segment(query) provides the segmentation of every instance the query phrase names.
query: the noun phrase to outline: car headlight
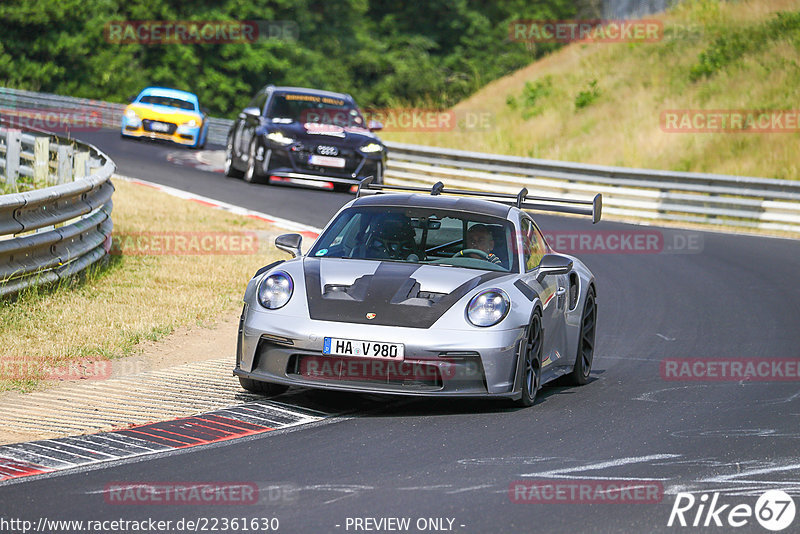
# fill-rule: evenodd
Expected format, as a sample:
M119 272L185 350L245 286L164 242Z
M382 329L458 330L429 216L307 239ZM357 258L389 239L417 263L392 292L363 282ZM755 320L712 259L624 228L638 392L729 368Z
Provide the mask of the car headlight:
M192 119L187 122L183 123L182 126L193 128L198 126L198 122L194 119Z
M141 121L140 117L138 115L134 110L130 109L125 111L125 116L128 120L129 122L134 123L140 123Z
M364 153L372 153L379 152L383 150L383 148L380 144L376 143L370 143L366 145L359 148L360 151Z
M293 282L291 277L285 272L280 271L264 278L259 284L257 297L260 304L267 309L277 309L283 307L290 299L293 293Z
M467 317L472 324L479 327L487 327L495 325L505 318L510 308L510 303L508 297L504 291L497 289L490 289L481 292L471 299L467 307Z
M280 132L270 132L266 137L270 140L281 145L288 145L294 142L294 139L286 136Z

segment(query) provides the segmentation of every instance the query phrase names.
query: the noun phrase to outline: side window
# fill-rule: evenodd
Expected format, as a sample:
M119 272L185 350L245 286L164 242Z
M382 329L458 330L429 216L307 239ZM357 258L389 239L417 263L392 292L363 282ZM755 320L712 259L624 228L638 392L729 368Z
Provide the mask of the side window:
M253 98L248 105L248 107L257 107L263 114L264 108L264 104L265 106L267 96L266 92L258 92Z
M532 271L538 266L546 250L544 238L532 222L528 218L523 218L521 227L523 234L521 239L523 248L525 267L526 271Z

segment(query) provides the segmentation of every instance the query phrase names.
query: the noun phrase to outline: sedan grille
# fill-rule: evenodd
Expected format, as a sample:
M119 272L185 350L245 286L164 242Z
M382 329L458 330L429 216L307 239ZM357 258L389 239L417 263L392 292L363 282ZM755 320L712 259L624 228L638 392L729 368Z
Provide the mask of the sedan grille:
M169 134L173 134L177 130L177 125L173 123L144 119L142 122L144 130L159 133Z

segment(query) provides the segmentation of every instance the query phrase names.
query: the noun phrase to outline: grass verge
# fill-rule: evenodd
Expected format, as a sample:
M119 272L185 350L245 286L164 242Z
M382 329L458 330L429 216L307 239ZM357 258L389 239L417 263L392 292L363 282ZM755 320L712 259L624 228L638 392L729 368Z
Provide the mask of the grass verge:
M286 256L270 246L270 238L279 231L263 221L238 215L167 195L151 188L115 179L113 219L116 242L123 244L105 266L92 270L79 281L68 283L68 287L29 290L14 301L0 301L0 390L30 391L49 377L65 375L62 370L136 354L139 342L146 340L159 340L181 326L213 324L215 318L240 306L246 283L259 267ZM217 236L243 236L255 239L255 247L240 247L220 243ZM186 246L172 247L172 253L146 253L158 246L165 251L166 236L182 236L188 239ZM214 245L200 249L193 247L202 236L212 236ZM174 254L175 249L185 251L203 250L202 254Z
M800 180L800 159L796 156L800 133L755 133L751 132L719 133L668 132L661 126L662 114L669 110L797 110L800 99L800 0L686 0L666 14L655 16L665 23L664 39L653 43L573 43L523 69L490 84L454 108L457 113L491 113L491 126L428 132L383 132L387 140L530 157L599 164Z

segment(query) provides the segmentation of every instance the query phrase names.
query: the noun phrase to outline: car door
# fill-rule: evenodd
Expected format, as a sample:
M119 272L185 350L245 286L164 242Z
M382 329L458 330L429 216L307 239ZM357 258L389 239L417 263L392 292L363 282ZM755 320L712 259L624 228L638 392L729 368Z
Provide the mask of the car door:
M566 309L566 275L549 275L541 277L538 268L542 258L548 251L545 239L532 219L524 215L521 220L521 235L519 241L523 251L523 266L524 274L522 280L539 294L543 307L542 315L543 335L543 341L542 368L543 374L551 371L562 374L555 369L567 363L564 358L565 354L566 332L564 321L564 316Z
M238 117L233 141L235 153L242 161L246 161L250 143L256 129L260 124L260 119L241 112ZM263 112L267 97L266 93L262 91L257 94L246 107L251 108L258 108L263 115Z

